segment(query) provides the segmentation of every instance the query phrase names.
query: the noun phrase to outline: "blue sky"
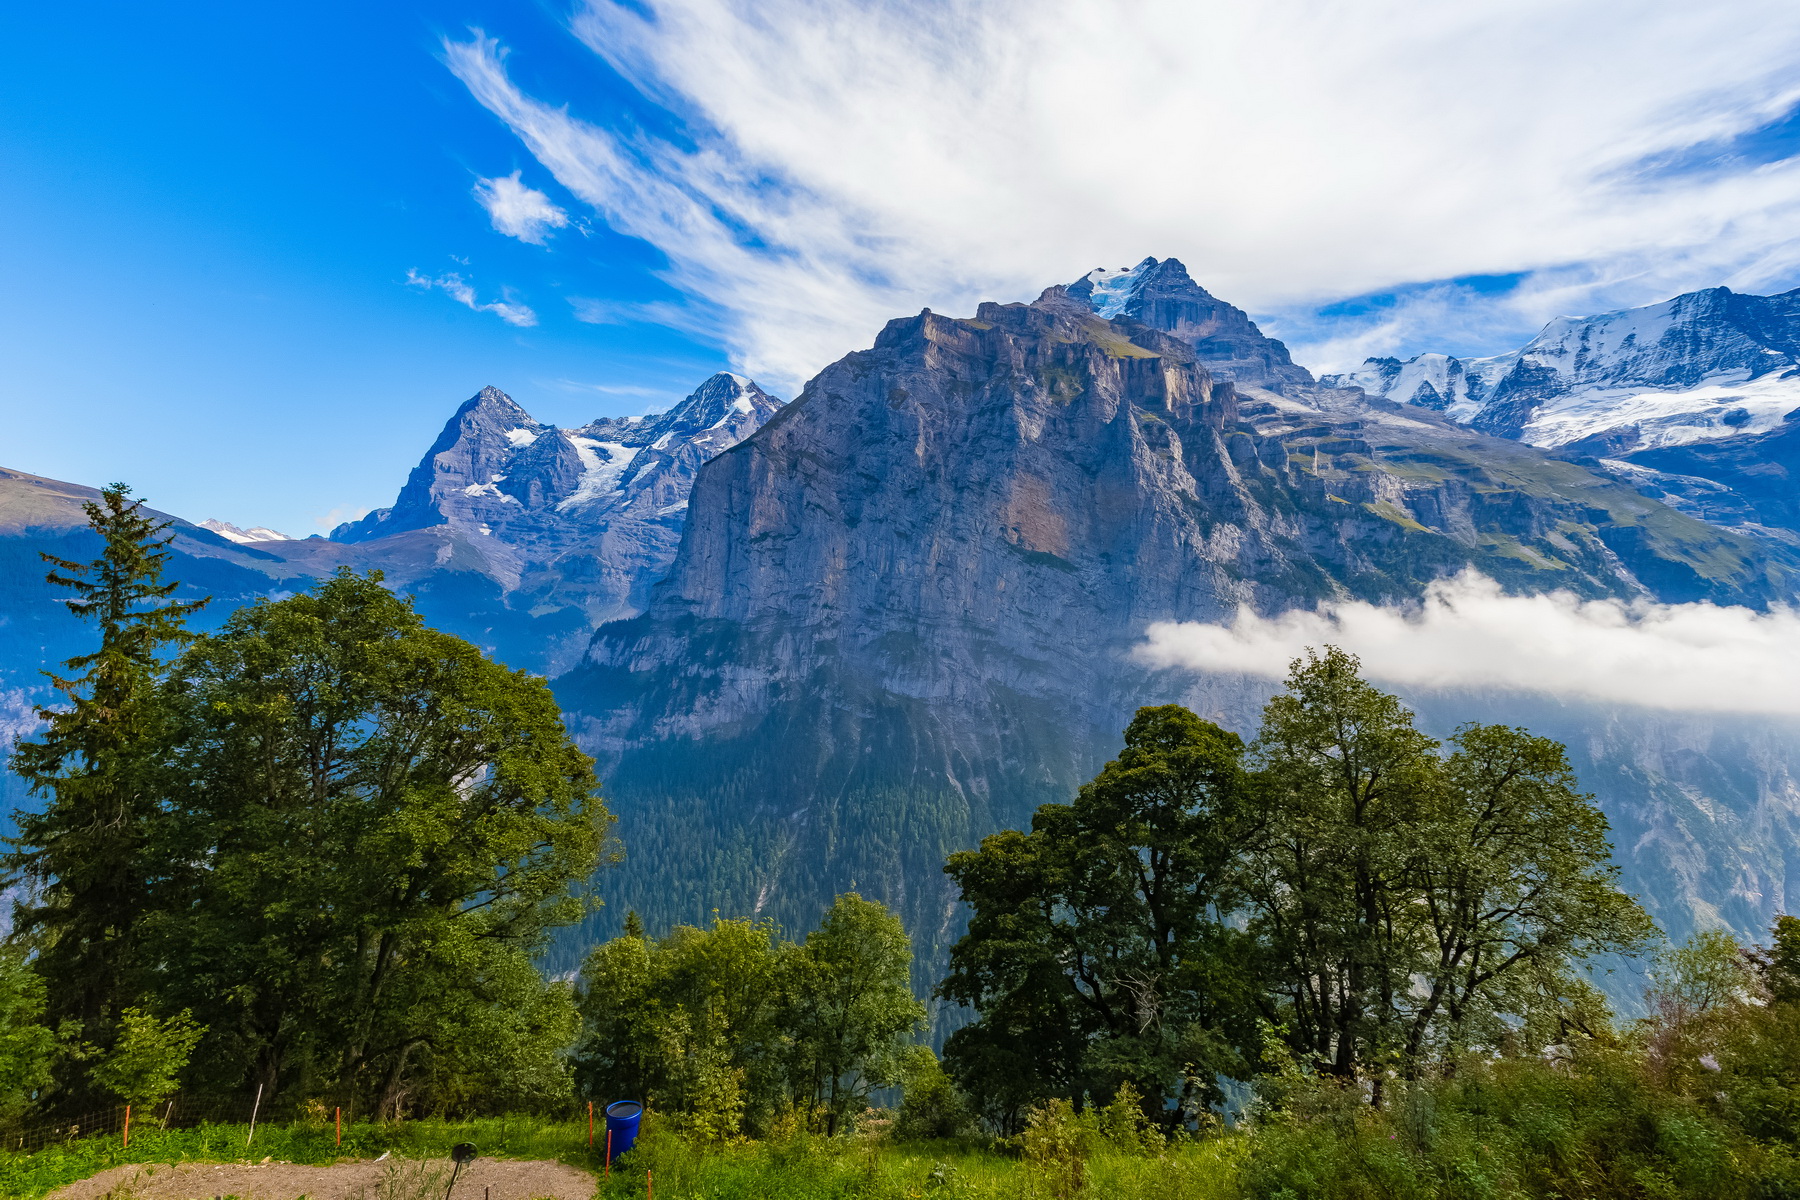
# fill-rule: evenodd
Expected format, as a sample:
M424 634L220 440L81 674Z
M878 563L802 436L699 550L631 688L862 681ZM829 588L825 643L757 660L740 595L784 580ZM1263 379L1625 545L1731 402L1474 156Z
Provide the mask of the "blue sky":
M455 405L488 382L505 388L542 419L564 424L666 404L727 363L723 350L654 324L584 325L565 298L678 298L651 274L657 252L596 222L543 248L500 235L470 193L477 177L542 175L510 134L475 104L440 62L440 35L478 22L504 22L511 36L533 47L534 83L577 81L583 94L612 107L631 98L566 35L550 11L527 5L146 5L22 7L9 22L18 52L1 80L0 265L0 344L6 387L3 465L87 483L124 478L169 512L267 524L304 537L339 508L386 504ZM538 325L522 329L406 283L408 272L459 273L488 301L505 288L537 314Z
M712 371L734 365L782 394L898 314L1017 299L1090 268L1174 253L1219 295L1250 308L1312 365L1347 366L1366 354L1510 349L1552 314L1600 311L1719 283L1761 292L1800 284L1799 5L1749 0L1698 6L1647 0L1211 4L1066 0L666 0L475 3L34 7L11 15L15 52L0 86L0 257L6 436L0 464L85 483L125 478L165 510L308 534L390 498L452 408L484 383L503 387L541 419L564 424L667 405Z

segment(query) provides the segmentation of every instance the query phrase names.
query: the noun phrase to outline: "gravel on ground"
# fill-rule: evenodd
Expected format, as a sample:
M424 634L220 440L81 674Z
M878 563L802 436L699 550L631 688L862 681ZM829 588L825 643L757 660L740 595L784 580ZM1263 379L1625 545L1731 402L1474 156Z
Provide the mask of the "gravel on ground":
M139 1164L116 1167L55 1191L46 1200L213 1200L220 1197L238 1197L242 1200L430 1200L444 1200L454 1164L447 1159L344 1162L322 1167L287 1163L235 1164ZM461 1170L449 1200L592 1200L597 1183L591 1174L566 1164L534 1160L478 1159Z

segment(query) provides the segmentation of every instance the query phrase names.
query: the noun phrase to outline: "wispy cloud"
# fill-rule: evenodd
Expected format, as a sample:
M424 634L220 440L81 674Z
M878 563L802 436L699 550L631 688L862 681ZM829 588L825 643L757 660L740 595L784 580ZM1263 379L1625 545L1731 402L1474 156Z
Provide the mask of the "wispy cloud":
M476 199L488 213L494 229L506 235L537 246L545 244L552 230L567 227L570 223L567 213L551 201L548 195L524 184L521 179L522 172L515 170L511 175L478 179L472 191Z
M527 306L506 299L484 303L480 301L474 289L458 273L447 273L436 276L426 276L410 268L407 273L407 284L429 290L434 289L442 291L474 311L492 313L511 325L522 327L536 326L538 322L535 312Z
M367 507L350 505L338 505L322 515L312 516L312 524L320 529L328 532L342 523L359 520L370 511Z
M1790 667L1800 653L1800 613L1698 604L1663 604L1581 600L1567 593L1508 597L1493 581L1469 572L1430 586L1421 605L1407 609L1348 602L1266 618L1244 610L1230 624L1162 623L1151 626L1136 657L1153 666L1278 678L1305 648L1336 644L1360 656L1367 676L1388 685L1440 689L1499 689L1668 710L1800 715L1800 677Z
M500 43L481 34L445 45L449 67L567 189L623 232L646 239L667 254L669 282L721 311L727 344L751 372L791 383L868 338L884 319L929 305L964 312L980 298L1028 298L1040 284L1152 254L1181 256L1215 292L1258 311L1282 310L1420 281L1570 268L1617 282L1611 293L1641 303L1689 286L1784 279L1800 267L1800 162L1752 160L1730 150L1800 100L1800 7L1787 0L1470 0L1457 4L1386 0L1347 5L1305 0L1226 5L1154 0L1124 6L1078 0L647 0L586 0L571 27L604 60L686 124L680 145L531 97L507 76Z

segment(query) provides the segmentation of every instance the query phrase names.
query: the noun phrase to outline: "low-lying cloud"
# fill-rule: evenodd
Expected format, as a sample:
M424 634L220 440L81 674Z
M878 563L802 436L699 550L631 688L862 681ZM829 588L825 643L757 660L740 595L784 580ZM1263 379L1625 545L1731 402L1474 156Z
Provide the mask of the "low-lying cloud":
M1787 609L1761 613L1743 607L1580 599L1568 593L1513 597L1476 572L1432 584L1418 606L1398 608L1351 601L1265 618L1243 609L1230 624L1167 622L1151 626L1136 654L1140 661L1159 667L1281 678L1306 648L1334 644L1360 656L1367 677L1389 686L1432 689L1496 689L1679 711L1800 715L1800 614Z

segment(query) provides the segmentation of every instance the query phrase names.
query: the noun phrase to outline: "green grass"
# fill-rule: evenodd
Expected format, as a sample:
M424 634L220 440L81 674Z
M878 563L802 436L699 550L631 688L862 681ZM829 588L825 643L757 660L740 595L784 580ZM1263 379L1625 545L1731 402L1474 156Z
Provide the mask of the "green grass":
M653 1173L656 1196L676 1200L1013 1200L1025 1197L1053 1198L1066 1192L1017 1155L976 1142L892 1143L874 1139L805 1137L700 1149L673 1137L652 1133L629 1159L619 1163L598 1194L605 1200L627 1200L645 1195L646 1172ZM1177 1142L1153 1154L1123 1153L1097 1147L1086 1156L1081 1196L1117 1200L1238 1200L1238 1165L1246 1138L1227 1137L1195 1142Z

